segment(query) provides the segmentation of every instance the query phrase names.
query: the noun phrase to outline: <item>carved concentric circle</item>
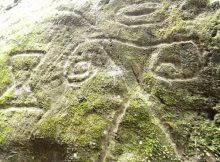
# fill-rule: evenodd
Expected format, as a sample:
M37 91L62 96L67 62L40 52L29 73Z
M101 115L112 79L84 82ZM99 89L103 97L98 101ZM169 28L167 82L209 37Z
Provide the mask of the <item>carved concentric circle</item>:
M68 58L64 66L64 75L69 85L75 87L79 87L87 81L96 75L99 69L106 66L109 62L109 58L106 52L100 44L96 42L87 42L79 45Z

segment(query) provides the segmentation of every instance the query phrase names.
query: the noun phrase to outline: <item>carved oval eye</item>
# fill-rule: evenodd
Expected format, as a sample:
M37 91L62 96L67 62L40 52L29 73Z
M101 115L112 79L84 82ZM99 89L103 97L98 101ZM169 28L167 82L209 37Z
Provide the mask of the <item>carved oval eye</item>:
M151 70L157 78L162 79L166 81L176 81L180 80L183 81L188 80L195 79L200 70L202 62L201 61L201 56L197 46L192 42L188 42L174 43L166 45L158 46L159 50L155 51L151 58L151 62L150 67Z
M139 25L150 24L155 23L161 21L160 19L156 18L152 18L152 16L157 10L161 8L161 4L157 2L145 2L147 3L138 4L134 4L123 8L118 11L117 16L117 20L121 23L125 25Z
M124 8L118 12L122 12L120 13L127 16L141 16L150 14L154 12L158 9L158 3L149 3L145 4L142 4L134 5Z

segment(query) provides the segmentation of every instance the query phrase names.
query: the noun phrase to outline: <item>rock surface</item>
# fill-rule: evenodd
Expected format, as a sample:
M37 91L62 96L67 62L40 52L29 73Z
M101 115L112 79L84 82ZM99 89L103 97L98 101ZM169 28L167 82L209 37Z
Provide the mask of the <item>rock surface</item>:
M136 162L216 162L220 160L220 1L203 0L65 0L0 0L0 117L0 162Z

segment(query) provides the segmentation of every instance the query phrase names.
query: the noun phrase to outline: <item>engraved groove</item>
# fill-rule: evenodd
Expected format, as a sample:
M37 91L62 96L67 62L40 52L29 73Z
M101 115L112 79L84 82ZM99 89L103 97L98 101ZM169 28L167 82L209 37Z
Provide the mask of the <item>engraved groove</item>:
M160 3L152 2L146 2L148 3L136 4L131 5L120 9L117 13L116 15L117 17L117 21L122 24L129 26L138 25L144 25L157 23L162 21L161 20L157 20L152 18L153 14L159 10L162 7Z
M0 96L0 99L4 100L5 98L5 101L1 104L4 110L11 109L12 107L14 108L21 109L22 107L26 107L26 108L30 107L30 109L33 107L38 106L38 104L37 100L34 96L32 91L29 85L30 79L31 76L33 71L37 69L42 60L43 56L47 53L45 51L39 50L28 50L24 51L17 51L10 54L10 57L8 65L11 74L12 82L11 86L6 89L4 93ZM9 93L11 97L9 99L8 97ZM35 108L37 109L42 110L39 108Z
M105 66L109 63L109 58L107 53L100 44L99 44L92 42L85 42L76 47L76 48L68 58L64 66L64 75L66 78L68 85L75 87L79 87L86 82L92 78L97 74L99 68Z

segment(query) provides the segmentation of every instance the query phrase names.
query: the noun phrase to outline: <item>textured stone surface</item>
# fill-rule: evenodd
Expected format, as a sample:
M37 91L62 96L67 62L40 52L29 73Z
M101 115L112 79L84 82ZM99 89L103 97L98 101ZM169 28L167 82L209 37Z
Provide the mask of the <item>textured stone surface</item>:
M190 162L215 162L220 161L220 29L220 4L218 0L213 1L203 0L82 0L0 0L0 126L0 162L87 162L91 161L100 162L175 162L179 161Z

